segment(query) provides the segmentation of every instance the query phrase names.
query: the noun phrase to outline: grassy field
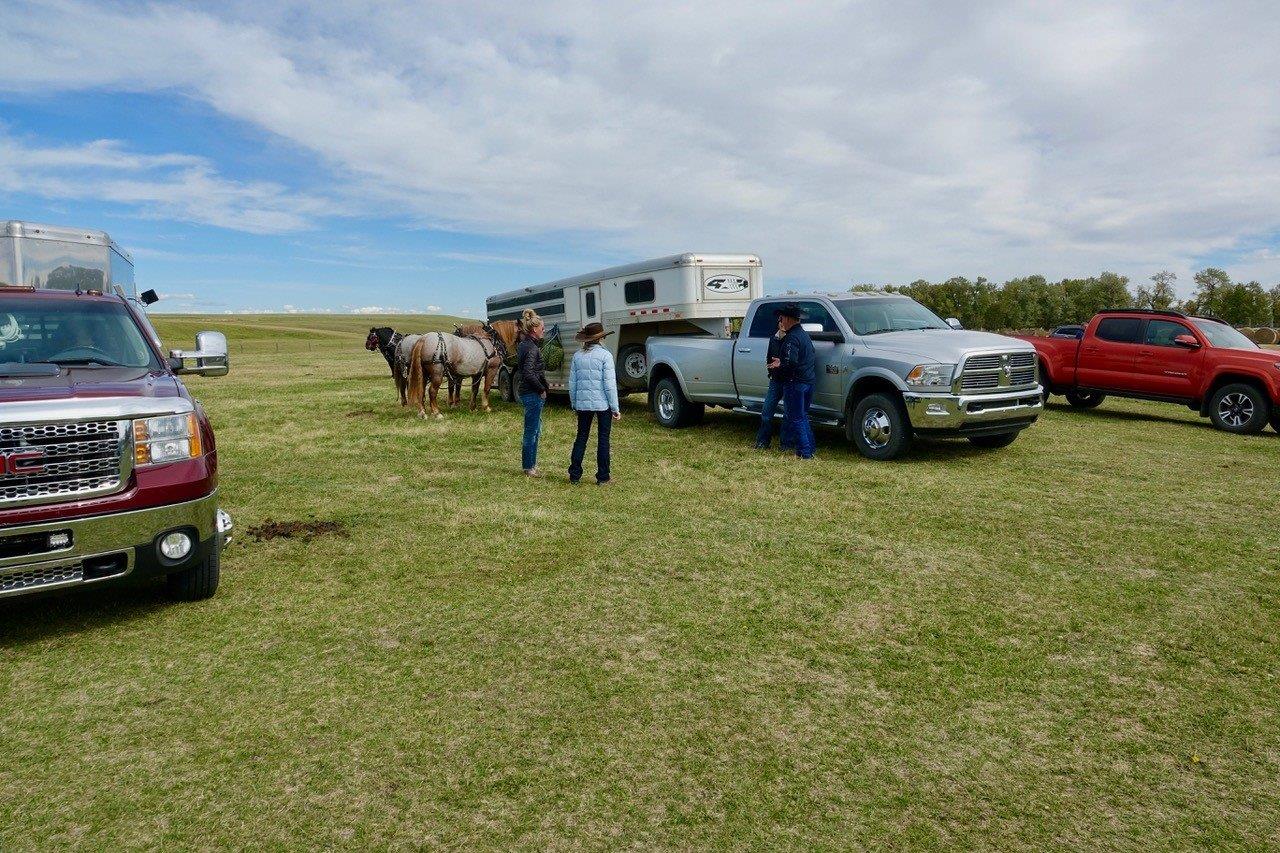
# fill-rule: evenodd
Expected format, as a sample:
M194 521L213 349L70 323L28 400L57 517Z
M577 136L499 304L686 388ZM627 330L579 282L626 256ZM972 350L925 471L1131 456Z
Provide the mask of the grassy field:
M423 423L398 406L384 361L361 348L370 317L161 318L166 341L185 347L198 327L228 330L235 359L230 377L190 381L217 426L224 502L238 523L217 597L201 604L170 605L155 586L0 603L0 849L489 847L558 848L1255 848L1280 845L1280 644L1280 436L1229 437L1177 407L1111 401L1087 414L1056 405L1009 449L979 453L964 443L924 444L900 464L868 463L827 430L812 464L748 450L753 424L726 412L689 431L661 431L633 396L615 433L614 487L570 486L562 477L572 436L566 406L549 407L539 483L519 475L520 414L512 405ZM338 533L268 540L250 533L266 521L336 522ZM417 329L448 320L389 320Z

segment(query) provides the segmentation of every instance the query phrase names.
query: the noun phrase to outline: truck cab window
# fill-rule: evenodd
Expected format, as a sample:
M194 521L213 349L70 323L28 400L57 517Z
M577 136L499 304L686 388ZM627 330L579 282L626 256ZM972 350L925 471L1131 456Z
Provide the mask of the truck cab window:
M823 332L841 332L840 328L828 310L821 302L799 302L799 306L804 315L802 322L807 323L821 323Z
M1097 337L1105 341L1128 343L1138 343L1143 320L1134 318L1107 318L1100 321L1096 333Z
M774 312L780 303L767 303L759 305L753 318L748 337L753 338L769 338L777 331L778 323Z
M1191 330L1179 323L1170 321L1153 319L1148 321L1144 341L1147 345L1175 347L1174 339L1179 335L1192 334Z

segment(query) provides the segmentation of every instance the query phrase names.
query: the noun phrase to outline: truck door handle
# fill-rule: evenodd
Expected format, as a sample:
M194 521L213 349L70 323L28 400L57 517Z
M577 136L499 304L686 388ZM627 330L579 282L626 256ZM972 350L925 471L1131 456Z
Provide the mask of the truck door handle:
M737 352L742 353L750 353L752 349L748 348L738 348Z
M1083 348L1083 352L1097 352L1097 347L1091 345Z

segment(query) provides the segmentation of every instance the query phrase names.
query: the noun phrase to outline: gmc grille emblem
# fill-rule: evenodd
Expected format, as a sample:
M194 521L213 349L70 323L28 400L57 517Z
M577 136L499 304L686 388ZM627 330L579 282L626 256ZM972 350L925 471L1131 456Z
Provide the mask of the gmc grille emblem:
M15 451L0 453L0 476L31 476L41 474L44 470L44 465L34 461L44 459L44 450L31 450L29 451Z

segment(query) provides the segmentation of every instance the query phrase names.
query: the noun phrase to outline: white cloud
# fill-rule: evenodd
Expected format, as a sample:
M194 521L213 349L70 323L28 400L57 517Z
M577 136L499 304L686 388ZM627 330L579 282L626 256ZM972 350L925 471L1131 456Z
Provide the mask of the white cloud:
M0 87L33 93L95 89L179 92L318 157L330 170L327 188L345 207L397 211L412 221L485 232L587 235L598 249L649 255L692 249L761 252L773 280L880 281L955 274L1082 273L1107 267L1142 277L1163 266L1185 272L1198 255L1250 246L1280 229L1280 17L1270 3L1190 1L1154 11L1141 2L898 4L888 0L677 4L436 2L220 5L203 12L176 5L101 7L67 1L11 8L0 33ZM148 162L108 142L48 155L47 172L92 166L117 172L91 191L197 221L243 221L263 230L292 230L335 208L271 185L227 184L200 162ZM1253 261L1263 279L1280 278L1280 263L1264 256ZM171 173L161 184L130 177L140 170Z
M18 138L0 128L0 190L33 194L54 199L87 199L119 203L139 209L148 215L259 233L290 232L308 228L316 216L337 212L330 202L267 182L237 182L221 177L210 163L199 157L175 153L149 155L132 152L119 140L98 140L81 145L47 146Z

